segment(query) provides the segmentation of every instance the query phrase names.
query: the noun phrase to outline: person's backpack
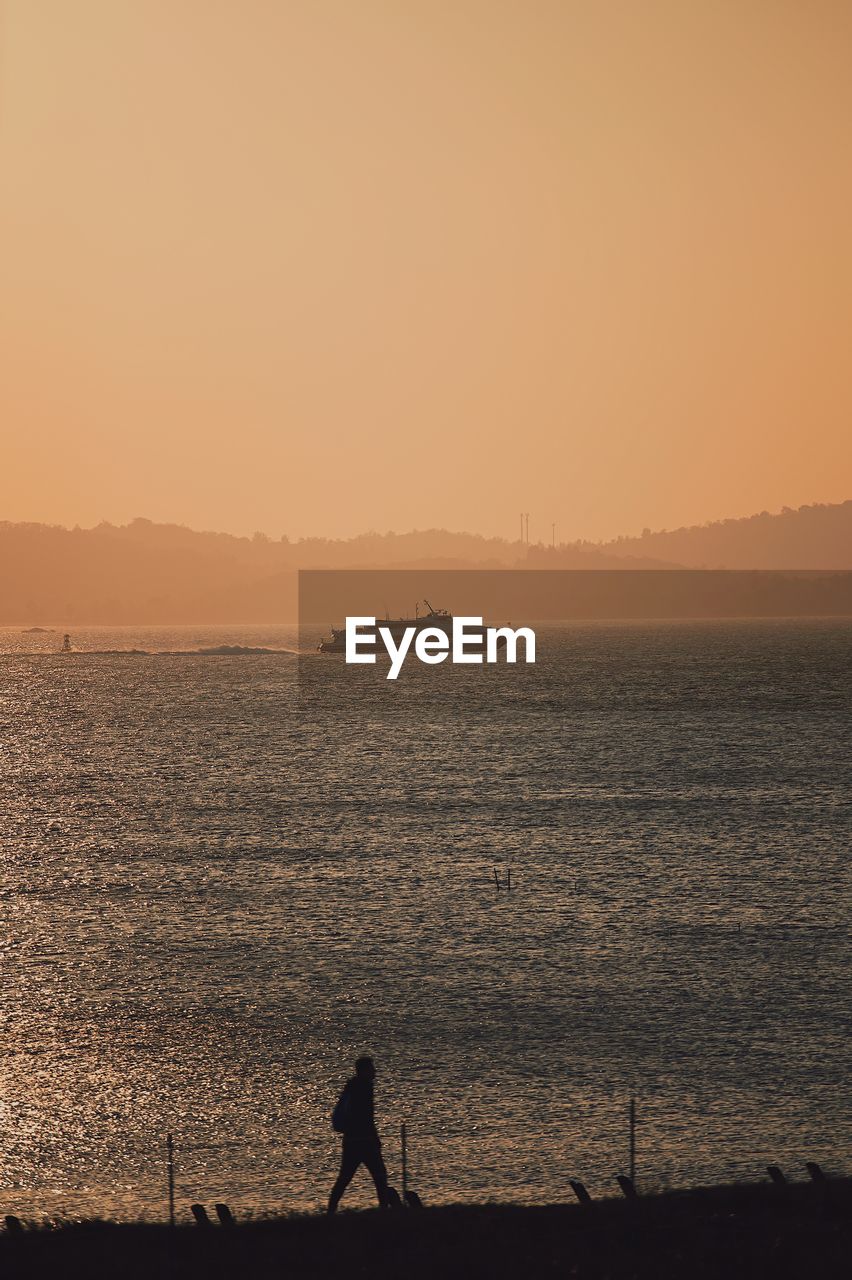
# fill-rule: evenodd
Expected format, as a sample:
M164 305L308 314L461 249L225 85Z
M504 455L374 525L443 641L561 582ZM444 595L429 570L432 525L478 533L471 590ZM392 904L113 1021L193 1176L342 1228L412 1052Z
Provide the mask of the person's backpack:
M333 1111L331 1119L331 1125L334 1131L338 1133L344 1133L347 1126L351 1110L351 1102L348 1084L343 1090Z

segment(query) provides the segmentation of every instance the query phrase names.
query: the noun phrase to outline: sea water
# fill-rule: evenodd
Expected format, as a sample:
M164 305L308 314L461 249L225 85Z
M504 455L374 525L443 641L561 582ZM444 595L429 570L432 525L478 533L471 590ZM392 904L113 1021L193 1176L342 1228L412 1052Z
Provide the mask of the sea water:
M0 631L0 965L3 1029L0 1069L0 1211L26 1215L165 1216L165 1133L174 1134L178 1215L193 1201L226 1200L237 1213L314 1209L324 1204L339 1154L329 1115L355 1056L370 1051L377 1062L377 1115L392 1179L400 1183L398 1126L408 1124L410 1183L426 1202L562 1200L577 1177L596 1195L617 1193L612 1175L628 1170L628 1099L637 1098L636 1174L641 1189L760 1177L770 1161L796 1175L813 1158L831 1172L851 1172L849 923L851 621L540 626L535 667L414 667L389 683L380 668L347 667L339 657L294 652L316 642L286 627L78 630L73 654L58 654L61 635ZM360 1174L343 1205L371 1204L370 1180Z

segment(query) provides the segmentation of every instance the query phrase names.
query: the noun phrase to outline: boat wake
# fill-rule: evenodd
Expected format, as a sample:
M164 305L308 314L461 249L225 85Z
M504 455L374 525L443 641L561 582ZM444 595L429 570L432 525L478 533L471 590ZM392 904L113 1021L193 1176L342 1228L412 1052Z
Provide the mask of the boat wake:
M257 646L227 645L226 644L190 650L181 650L159 651L165 656L242 656L265 655L294 655L297 651L292 649Z
M69 655L86 657L105 656L132 657L175 657L194 656L198 657L221 656L233 657L265 655L287 657L299 656L300 650L293 648L277 648L258 646L228 645L221 645L188 649L173 649L149 650L137 648L87 649L75 646L58 651L63 656ZM55 656L56 651L48 652L42 650L14 656L35 657Z

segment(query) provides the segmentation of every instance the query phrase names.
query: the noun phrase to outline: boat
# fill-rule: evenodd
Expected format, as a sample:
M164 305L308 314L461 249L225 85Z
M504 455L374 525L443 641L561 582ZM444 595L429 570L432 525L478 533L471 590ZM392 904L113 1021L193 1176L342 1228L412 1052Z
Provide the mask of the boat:
M415 606L415 614L414 618L376 619L376 630L381 627L389 630L395 643L399 643L408 628L414 628L416 633L428 629L442 630L452 637L454 617L446 609L434 608L428 600L423 600L426 613L420 613L420 601ZM346 628L336 628L332 625L330 638L321 639L317 647L319 652L327 654L340 654L346 651ZM485 641L486 625L478 628L467 625L466 630L467 637L472 637L481 632L483 645ZM361 652L369 652L366 636L361 642ZM505 637L498 637L498 647L505 646Z

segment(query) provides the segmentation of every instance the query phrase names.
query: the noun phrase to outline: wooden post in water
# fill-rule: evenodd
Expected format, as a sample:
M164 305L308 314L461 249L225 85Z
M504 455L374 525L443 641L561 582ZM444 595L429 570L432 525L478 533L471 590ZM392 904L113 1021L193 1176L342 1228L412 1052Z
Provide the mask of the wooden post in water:
M174 1147L172 1134L168 1132L166 1142L167 1158L168 1195L169 1213L169 1225L174 1228L175 1222L174 1197Z
M583 1204L588 1204L592 1203L592 1199L584 1184L578 1180L570 1180L570 1185L579 1202Z
M636 1098L632 1096L630 1100L629 1117L629 1158L630 1180L635 1186L636 1170Z

